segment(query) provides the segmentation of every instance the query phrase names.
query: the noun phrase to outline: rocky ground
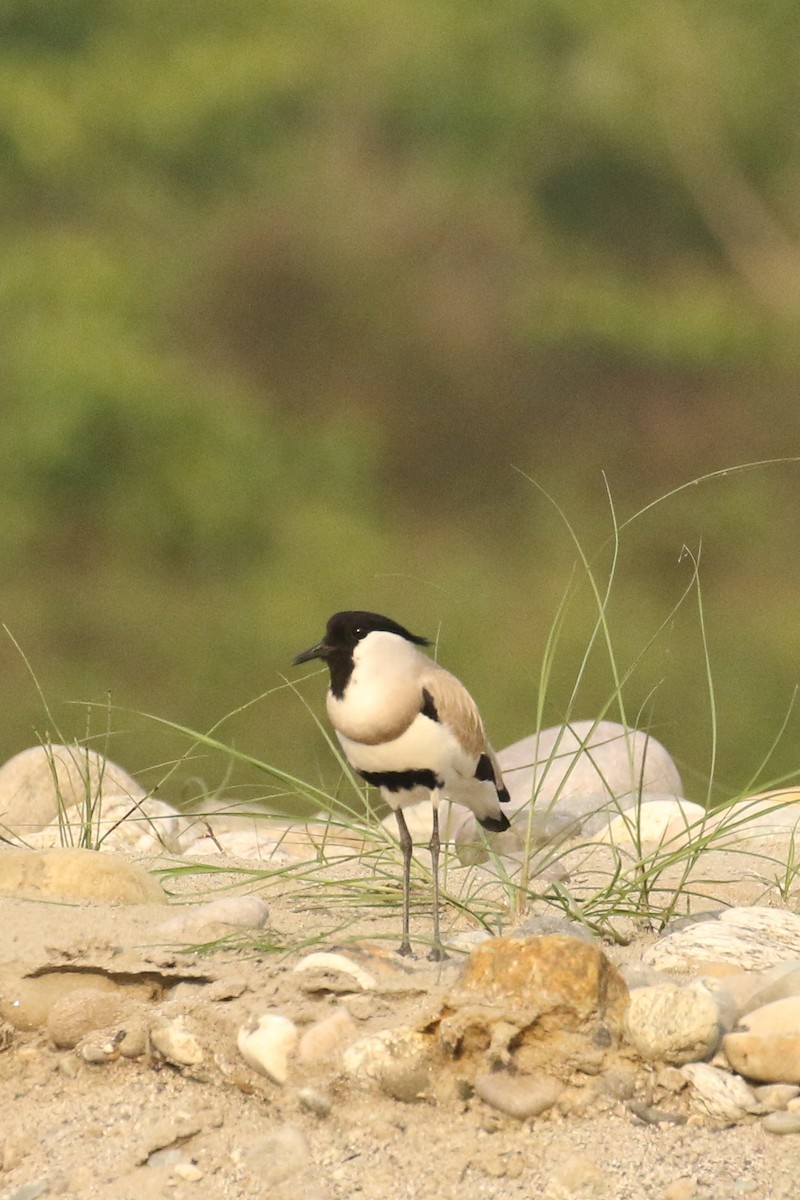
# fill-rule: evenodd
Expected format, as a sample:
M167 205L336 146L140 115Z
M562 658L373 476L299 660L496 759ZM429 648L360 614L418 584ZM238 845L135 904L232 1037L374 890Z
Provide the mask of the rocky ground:
M0 848L0 1200L62 1195L94 1200L273 1197L277 1200L406 1197L435 1200L541 1196L546 1200L713 1200L795 1200L800 1169L800 928L788 875L776 883L760 852L781 840L774 822L758 829L758 855L714 848L685 887L684 915L661 930L625 915L612 924L615 940L593 936L542 900L505 918L510 937L488 938L471 908L448 904L442 916L451 955L443 964L401 959L391 950L399 925L398 860L391 847L376 860L360 858L351 833L321 851L316 830L294 837L293 854L310 862L309 870L286 869L285 852L268 862L128 846L112 852ZM583 840L560 859L559 877L592 895L612 853L602 830L591 860ZM459 866L453 855L447 868L451 896L467 878L496 915L509 896L488 867ZM416 885L412 928L421 948L430 936L430 888L421 874ZM658 886L681 888L685 865L664 867ZM273 827L266 841L287 847L285 832Z

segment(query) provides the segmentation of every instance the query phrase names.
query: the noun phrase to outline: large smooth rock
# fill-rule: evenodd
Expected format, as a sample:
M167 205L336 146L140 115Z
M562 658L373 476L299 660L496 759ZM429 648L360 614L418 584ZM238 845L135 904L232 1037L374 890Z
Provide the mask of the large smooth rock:
M95 851L73 848L42 850L9 849L0 849L0 893L33 898L56 898L120 904L161 904L166 902L166 896L159 882L139 866L116 857Z
M153 854L165 849L174 853L182 853L187 823L178 811L167 803L150 798L136 800L124 795L104 795L88 814L81 805L69 807L57 820L34 832L17 834L17 842L31 849L44 849L65 846L89 846L94 849L127 851L134 854Z
M732 1067L741 1074L758 1082L800 1084L800 997L791 996L754 1010L741 1018L737 1029L723 1038L723 1049Z
M646 950L643 956L644 963L666 972L695 973L704 969L707 964L727 964L743 970L759 971L800 956L800 915L782 910L749 906L726 910L714 919L692 923L663 937Z
M679 773L666 749L647 733L607 721L579 721L537 732L500 751L498 756L510 797L507 809L513 828L501 834L489 834L485 841L498 853L519 854L526 844L530 849L603 827L613 816L639 802L645 793L664 800L682 796L682 785ZM472 847L483 844L481 829L470 812L455 823L456 846L464 848L462 861L477 862Z
M0 767L0 827L22 835L40 830L73 806L95 807L104 797L123 796L130 800L144 800L146 793L139 783L124 770L95 751L79 745L53 745L31 747L17 754Z
M636 989L632 992L625 1022L626 1037L642 1057L650 1061L660 1061L677 1066L710 1058L716 1051L723 1033L733 1025L736 1014L732 999L712 981L696 980L685 986L672 983L664 983Z

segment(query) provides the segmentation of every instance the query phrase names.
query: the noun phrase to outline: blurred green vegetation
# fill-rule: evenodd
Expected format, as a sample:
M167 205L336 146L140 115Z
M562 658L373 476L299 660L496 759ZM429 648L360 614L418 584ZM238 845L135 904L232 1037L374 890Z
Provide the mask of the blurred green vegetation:
M620 522L684 481L737 464L800 453L800 204L798 6L788 0L667 0L659 5L581 0L426 0L225 0L58 0L0 2L0 546L2 618L29 658L66 731L83 732L87 714L67 701L110 701L203 729L273 686L337 607L374 607L439 640L440 656L474 691L498 746L531 731L540 660L577 555L561 520L527 474L555 496L602 567L612 524L603 472ZM798 675L798 463L733 474L678 493L625 528L609 618L622 667L634 661L691 579L684 544L699 558L715 695L720 789L746 787L789 712ZM640 662L628 688L628 713L649 725L679 759L692 795L709 769L712 728L697 604L690 596ZM224 726L239 747L298 772L330 772L322 741L298 697L283 689ZM593 654L575 707L567 704L594 618L585 585L570 608L543 711L547 721L596 715L611 693L609 669ZM0 754L14 754L47 728L41 705L16 648L2 644L6 696ZM140 773L179 751L154 727L114 712L112 754ZM791 721L761 781L797 769L797 723ZM222 766L186 764L213 787ZM301 693L319 710L324 684L314 679Z

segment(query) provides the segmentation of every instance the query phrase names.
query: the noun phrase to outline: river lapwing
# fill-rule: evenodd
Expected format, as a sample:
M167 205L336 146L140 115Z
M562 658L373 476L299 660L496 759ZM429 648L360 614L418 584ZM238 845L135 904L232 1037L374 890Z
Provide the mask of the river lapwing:
M403 859L403 922L400 954L410 955L409 924L410 872L412 841L402 809L429 797L433 808L432 832L429 846L432 862L434 938L430 957L435 960L444 956L440 938L438 869L440 844L438 810L442 797L469 808L483 827L497 833L509 828L509 821L500 806L509 799L495 754L489 744L477 706L459 680L427 656L420 648L431 644L389 618L367 611L342 611L330 617L323 640L294 658L295 665L319 658L326 662L331 674L327 697L327 712L348 762L363 779L378 788L396 816Z

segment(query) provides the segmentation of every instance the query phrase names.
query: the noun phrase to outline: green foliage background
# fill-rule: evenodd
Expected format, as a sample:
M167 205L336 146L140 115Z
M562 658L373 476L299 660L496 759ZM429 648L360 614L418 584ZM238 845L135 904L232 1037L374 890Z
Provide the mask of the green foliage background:
M373 607L439 640L439 654L475 692L497 745L529 733L534 719L539 660L576 556L560 520L527 474L556 496L591 550L612 532L603 471L621 521L682 482L739 463L798 454L800 293L799 6L788 0L666 0L658 5L584 0L369 0L190 0L4 0L0 5L0 594L2 613L68 730L82 732L86 713L61 703L110 700L202 728L279 682L294 652L319 638L326 615L340 607ZM685 588L691 573L681 547L698 552L718 712L720 787L746 787L790 707L798 673L798 464L740 473L680 492L627 528L610 617L622 665L632 662ZM630 682L629 709L678 756L693 795L709 765L709 696L696 611L690 602L671 619ZM327 771L321 740L298 698L283 691L243 712L228 728L240 747L299 771ZM7 689L0 750L7 757L47 731L40 704L14 645L0 648ZM562 720L593 619L586 588L571 607L544 707L547 721ZM114 713L114 756L138 772L169 753L161 733ZM609 671L592 659L573 717L596 715L610 694ZM791 723L761 781L797 768L796 726ZM318 706L323 685L316 679L302 693Z

